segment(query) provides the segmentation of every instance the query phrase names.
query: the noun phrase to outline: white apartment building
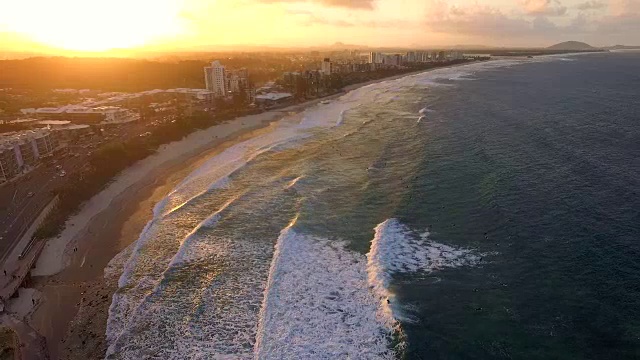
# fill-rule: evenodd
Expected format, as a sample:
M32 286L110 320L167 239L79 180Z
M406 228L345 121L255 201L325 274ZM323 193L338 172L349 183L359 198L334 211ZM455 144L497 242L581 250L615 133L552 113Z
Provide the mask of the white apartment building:
M227 92L227 82L225 70L225 67L221 65L218 60L212 62L211 66L204 68L206 88L213 93L215 97L224 97Z
M331 75L333 71L333 65L330 60L329 58L325 58L322 63L322 66L321 70L324 75Z

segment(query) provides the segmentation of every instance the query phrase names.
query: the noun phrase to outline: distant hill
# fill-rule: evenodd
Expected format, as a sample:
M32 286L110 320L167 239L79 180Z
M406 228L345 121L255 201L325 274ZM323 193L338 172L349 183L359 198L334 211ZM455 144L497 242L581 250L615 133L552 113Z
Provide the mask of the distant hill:
M566 41L568 42L564 42L557 44L556 44L547 48L549 50L562 50L567 51L565 50L576 51L591 50L595 50L597 49L588 44L582 42L574 41Z

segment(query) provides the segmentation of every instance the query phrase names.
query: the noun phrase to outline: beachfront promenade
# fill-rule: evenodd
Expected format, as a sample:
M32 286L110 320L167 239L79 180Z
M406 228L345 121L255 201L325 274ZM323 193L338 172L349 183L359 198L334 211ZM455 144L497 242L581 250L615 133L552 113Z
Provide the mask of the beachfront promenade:
M47 216L55 207L58 201L58 197L56 197L49 202L21 236L17 244L3 260L2 269L2 274L0 274L0 300L2 301L3 309L8 300L14 295L25 280L46 243L44 239L34 239L33 236L37 229Z
M16 294L29 275L30 271L45 245L47 240L33 238L38 227L55 207L58 201L57 195L42 209L37 217L21 235L15 246L11 250L3 259L2 272L0 276L0 324L12 329L18 338L18 350L20 354L17 358L24 359L46 359L46 340L26 322L20 310L15 313L10 313L8 307L11 300ZM28 298L21 298L16 301L36 302L33 297ZM18 303L17 308L25 308Z

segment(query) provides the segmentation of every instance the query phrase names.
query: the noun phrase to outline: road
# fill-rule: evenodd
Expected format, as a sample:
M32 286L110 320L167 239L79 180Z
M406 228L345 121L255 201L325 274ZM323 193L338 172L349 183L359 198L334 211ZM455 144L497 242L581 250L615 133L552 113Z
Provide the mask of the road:
M66 153L78 153L78 156L67 155L63 156L57 156L56 162L43 163L25 175L7 184L0 186L0 235L0 261L3 262L7 255L14 247L21 235L45 206L55 195L55 190L64 184L69 174L80 169L87 160L87 150L71 147ZM67 176L63 177L58 176L60 172L54 167L59 164L63 170L67 172ZM34 196L28 196L31 192Z

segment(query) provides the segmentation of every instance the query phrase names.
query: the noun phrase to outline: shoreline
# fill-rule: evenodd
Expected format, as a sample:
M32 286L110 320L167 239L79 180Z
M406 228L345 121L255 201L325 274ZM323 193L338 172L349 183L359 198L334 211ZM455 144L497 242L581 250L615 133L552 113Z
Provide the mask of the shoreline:
M123 171L104 189L83 205L79 213L70 217L60 237L48 241L47 246L32 273L34 286L42 294L28 323L47 339L48 352L51 359L66 358L102 358L106 349L105 328L112 296L117 288L117 276L104 277L105 269L114 257L137 239L144 226L151 219L153 207L181 181L210 157L237 143L265 132L272 131L271 124L293 113L298 113L323 101L335 99L357 88L427 72L477 63L472 62L411 72L348 86L339 93L255 115L244 116L219 125L195 132L179 141L162 145L156 153L140 161ZM221 136L215 134L223 129L227 132Z

